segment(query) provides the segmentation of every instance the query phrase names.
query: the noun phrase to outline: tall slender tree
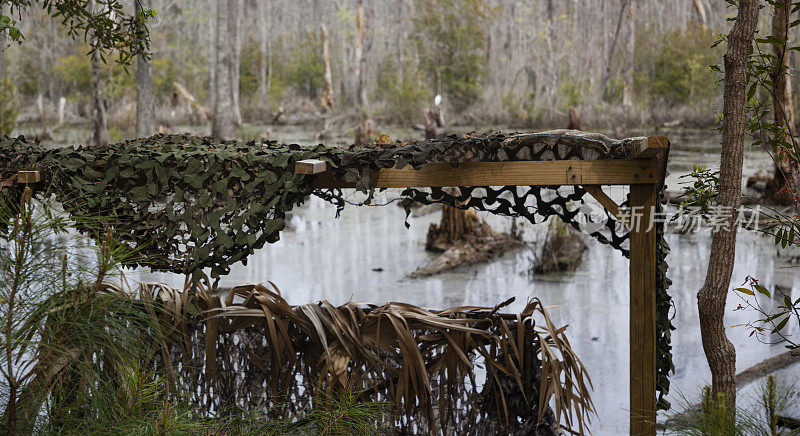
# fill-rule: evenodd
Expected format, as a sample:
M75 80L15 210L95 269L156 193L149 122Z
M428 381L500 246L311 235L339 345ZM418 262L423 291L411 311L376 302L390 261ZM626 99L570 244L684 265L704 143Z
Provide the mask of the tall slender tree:
M633 106L633 77L635 57L635 20L636 0L628 0L628 6L625 19L625 24L626 48L624 57L623 76L623 95L622 99L623 113L623 136L627 135L627 127L630 123Z
M100 54L99 50L94 50L91 55L91 63L93 94L92 103L93 127L93 131L91 143L95 146L100 146L108 144L109 140L107 125L106 109L103 94L103 74L100 62ZM100 40L95 32L92 37L91 43L94 48L99 46ZM96 5L94 0L90 0L88 4L88 9L94 13Z
M240 29L241 22L242 8L243 4L241 0L233 0L228 16L229 22L228 26L229 42L232 46L231 50L232 54L232 60L229 71L230 76L231 94L233 117L233 122L235 127L240 127L243 121L241 111L239 84L241 57L241 33Z
M354 106L366 110L368 105L365 84L365 68L363 48L364 40L364 13L362 0L358 0L356 14L356 29L354 55L354 78L355 82Z
M236 21L231 19L230 14L236 14L236 0L220 0L217 7L215 49L216 56L214 92L214 113L212 125L212 136L222 139L235 139L235 118L232 85L232 76L233 64L235 56L235 42L230 34L230 23Z
M772 79L773 114L776 125L783 128L785 133L781 139L791 145L798 140L795 129L795 113L792 100L792 88L789 74L791 50L789 50L789 30L792 5L792 0L777 0L774 4L774 11L772 19L772 36L781 43L772 45L774 57ZM773 179L769 182L764 196L769 200L787 204L794 203L793 194L797 193L795 189L800 183L799 176L790 159L786 156L777 155Z
M136 110L136 133L137 137L145 137L150 136L156 133L155 105L153 97L152 86L152 77L150 61L147 56L140 54L137 60L137 67L135 75L137 99ZM152 7L152 0L135 0L136 13L143 17L144 11Z
M5 76L5 51L7 47L6 35L6 31L0 31L0 81L2 81ZM6 16L6 7L4 3L0 2L0 16Z
M731 213L723 216L726 220L713 235L706 280L697 296L703 346L712 375L712 389L714 393L724 395L728 412L732 418L735 413L736 396L735 373L736 354L734 346L726 336L724 320L726 303L734 264L738 211L740 205L744 140L746 125L746 96L748 59L758 21L758 0L740 0L738 4L738 14L727 40L727 48L724 58L723 124L719 184L720 188L717 199L718 207Z

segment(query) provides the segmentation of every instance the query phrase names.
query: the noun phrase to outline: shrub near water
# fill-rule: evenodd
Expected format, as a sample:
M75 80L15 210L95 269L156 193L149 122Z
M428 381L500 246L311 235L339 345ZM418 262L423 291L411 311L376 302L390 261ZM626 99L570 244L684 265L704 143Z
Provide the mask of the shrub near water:
M401 83L398 77L396 61L391 57L387 57L381 64L379 71L378 84L376 95L377 99L386 104L382 114L396 122L405 123L410 123L419 118L431 93L426 87L421 73L412 63L408 62L404 65L404 72Z
M717 64L722 57L721 46L712 47L716 40L714 31L692 23L683 30L677 29L671 32L666 38L656 37L645 28L637 33L635 87L637 93L648 98L662 101L669 105L699 104L718 95L720 90L716 83L717 77L710 69L710 65Z

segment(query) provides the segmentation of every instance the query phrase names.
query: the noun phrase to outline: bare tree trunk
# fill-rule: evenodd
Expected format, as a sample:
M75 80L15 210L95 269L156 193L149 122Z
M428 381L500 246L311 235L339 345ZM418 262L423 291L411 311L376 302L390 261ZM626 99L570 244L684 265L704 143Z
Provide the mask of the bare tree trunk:
M207 25L208 29L213 29L214 33L210 37L211 42L208 44L209 74L208 94L209 98L208 106L216 109L215 95L216 97L216 74L218 69L217 56L217 49L218 45L217 41L218 29L217 30L218 17L217 12L219 8L218 1L213 1L210 6L209 13L209 19Z
M323 117L323 130L327 131L329 127L329 115L334 105L335 100L332 79L332 74L330 62L329 41L328 33L326 25L324 23L320 25L323 43L323 61L324 71L325 91L320 100L320 106Z
M136 133L137 137L147 137L156 133L155 107L153 98L152 87L151 65L149 60L140 54L137 60L137 68L135 77L136 81L137 96L136 117ZM143 10L151 8L152 3L151 0L136 0L135 3L137 14Z
M633 79L635 48L635 10L636 4L635 0L628 0L628 9L625 20L626 34L627 39L626 43L626 47L623 78L623 97L622 99L623 113L622 137L627 135L627 128L631 120L631 114L633 106Z
M620 0L620 11L615 33L612 41L601 82L601 89L605 90L610 73L612 63L618 39L624 18L625 18L625 12L630 3L631 0Z
M702 342L711 372L713 393L724 395L729 416L733 417L735 413L736 390L735 383L735 348L726 336L724 320L725 308L734 262L738 212L740 204L744 139L746 124L747 61L758 19L758 0L739 0L737 19L728 37L728 47L723 59L725 68L722 141L719 184L720 188L717 201L719 207L730 211L726 224L713 234L711 250L705 283L697 295Z
M782 139L793 145L795 141L795 115L792 100L791 84L788 73L791 53L788 49L789 27L792 4L791 0L775 2L772 23L772 34L781 44L773 45L773 52L777 60L773 66L775 77L773 84L773 111L775 123L785 129L785 135ZM791 187L797 183L797 170L793 168L791 160L785 156L776 156L777 162L773 178L768 184L763 196L772 201L788 205L794 203L792 199L792 189L786 189L787 183Z
M233 123L236 128L242 125L239 84L240 68L241 49L240 36L241 32L239 28L242 2L239 0L233 0L229 15L229 23L228 32L230 40L232 44L232 62L229 69L232 98Z
M356 18L356 35L354 55L354 77L356 81L354 101L354 105L359 109L367 110L368 104L365 87L363 45L364 35L364 17L362 0L358 0Z
M397 80L398 86L402 86L404 79L404 67L405 45L405 40L406 36L405 29L405 15L406 9L405 0L398 0L398 15L399 19L398 24L399 28L397 32Z
M267 60L269 49L269 41L267 24L268 2L264 1L257 2L259 6L257 12L258 16L260 44L261 54L259 66L258 91L261 101L261 106L265 108L269 108L269 97L267 84L268 64Z
M102 90L102 74L99 57L99 55L96 51L91 58L92 81L93 87L93 133L91 143L95 146L102 146L108 144L109 140L107 127L106 110ZM88 7L92 11L95 6L95 2L91 0ZM94 35L92 43L97 45L97 37Z
M5 76L5 51L8 44L4 33L0 33L0 81L2 81ZM4 3L0 3L0 15L6 15L7 9Z
M707 17L705 7L703 4L702 0L693 0L694 9L697 12L698 20L704 30L707 28Z
M230 33L229 27L231 22L230 14L235 14L236 0L220 0L217 9L216 42L216 65L214 91L214 116L212 124L212 136L222 139L235 139L234 121L233 95L231 77L232 65L234 61L235 49Z

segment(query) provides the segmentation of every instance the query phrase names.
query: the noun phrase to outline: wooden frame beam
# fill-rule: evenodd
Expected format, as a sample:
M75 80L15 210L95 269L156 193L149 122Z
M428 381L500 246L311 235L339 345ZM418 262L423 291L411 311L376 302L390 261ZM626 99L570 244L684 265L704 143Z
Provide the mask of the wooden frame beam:
M631 220L630 247L630 310L629 329L630 351L630 435L656 436L656 419L657 405L656 380L656 231L653 219L657 201L658 184L640 184L630 186L631 217L636 217Z
M435 187L460 186L500 186L509 185L532 186L575 185L618 185L651 184L658 182L659 167L656 159L641 160L605 160L583 161L575 160L541 161L469 162L464 162L454 166L449 163L435 162L429 163L417 171L409 166L402 169L384 169L371 173L372 188ZM315 188L345 188L354 187L355 183L347 183L334 179L332 171L327 170L319 171L320 165L309 160L297 162L295 172L301 174L319 174L314 184Z

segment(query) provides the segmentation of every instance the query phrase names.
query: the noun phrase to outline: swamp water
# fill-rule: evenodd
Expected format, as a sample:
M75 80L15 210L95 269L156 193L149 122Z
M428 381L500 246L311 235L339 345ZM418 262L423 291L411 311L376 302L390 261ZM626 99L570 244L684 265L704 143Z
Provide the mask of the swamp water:
M404 228L404 210L393 204L381 207L346 207L337 220L334 207L314 197L293 212L292 230L283 232L281 240L258 251L248 259L247 267L238 263L220 282L221 287L269 280L276 284L291 305L326 299L337 305L352 300L380 303L400 301L425 307L442 308L465 305L493 306L514 296L517 300L503 311L520 311L528 298L540 298L556 323L569 325L567 332L573 347L586 366L594 384L593 398L598 414L591 427L594 435L612 435L628 433L629 361L628 322L628 262L619 252L590 239L582 264L574 273L529 277L525 275L532 253L526 250L511 253L486 264L465 267L425 279L410 279L406 276L433 257L424 251L425 236L429 225L439 220L439 212L409 218L410 229ZM710 233L707 228L690 235L667 234L671 250L668 276L674 281L670 289L675 305L673 324L678 328L672 335L675 368L669 399L677 409L688 400L695 401L701 387L711 381L702 348L695 295L704 281L710 248ZM800 296L800 277L788 254L780 254L770 239L744 230L739 235L732 286L739 286L750 274L770 289L776 284L792 290L793 298ZM667 184L673 191L679 188L678 177L690 171L692 163L717 165L719 140L713 130L670 135L672 143ZM765 345L750 336L746 327L732 327L756 319L756 313L735 309L741 300L733 294L728 303L725 321L730 339L737 348L737 367L739 371L786 350L782 345ZM275 140L315 145L311 132L293 127L273 127ZM184 285L182 276L138 270L127 274L128 281L161 281L177 287ZM770 170L772 164L762 150L748 149L745 161L745 176ZM531 226L526 223L522 227L528 241L541 240L546 226ZM508 229L512 220L508 218L485 216L495 229ZM800 365L779 372L785 381L800 380ZM416 135L414 131L389 131L392 138ZM618 201L628 190L620 188L610 193ZM742 394L754 395L753 383ZM335 137L333 142L348 140Z

